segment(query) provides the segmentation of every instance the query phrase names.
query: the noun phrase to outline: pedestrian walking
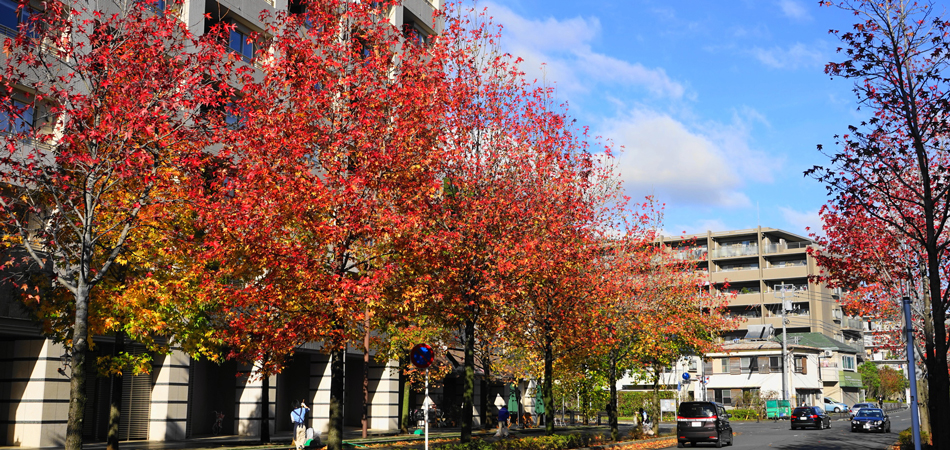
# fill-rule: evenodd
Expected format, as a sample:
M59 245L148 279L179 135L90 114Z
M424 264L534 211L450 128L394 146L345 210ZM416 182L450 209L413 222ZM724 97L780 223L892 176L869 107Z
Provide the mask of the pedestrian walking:
M502 406L498 412L498 419L499 427L496 433L495 437L507 437L509 433L508 428L509 413L506 406Z
M309 409L305 403L305 400L302 400L299 408L294 409L291 413L292 422L294 426L294 442L297 450L301 450L306 447L307 437L306 416Z

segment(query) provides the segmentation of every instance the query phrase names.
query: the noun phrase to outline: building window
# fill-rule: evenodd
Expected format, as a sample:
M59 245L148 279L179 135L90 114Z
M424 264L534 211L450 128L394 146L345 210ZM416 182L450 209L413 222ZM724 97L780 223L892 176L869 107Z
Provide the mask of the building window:
M14 99L10 110L0 111L0 132L7 133L27 133L32 130L34 123L34 110L32 106L22 101Z
M855 369L855 358L851 356L846 356L842 355L842 365L843 369L848 370L854 371Z
M253 59L255 51L255 46L253 42L250 38L250 32L239 25L233 24L231 27L229 39L229 48L236 53L242 56L245 60L250 61Z
M32 27L30 20L33 11L28 5L18 10L19 3L14 0L0 0L0 34L15 38L21 25L25 27ZM26 30L28 37L37 37L31 28Z
M720 358L721 364L721 372L724 373L730 373L729 357L724 357L726 358Z
M403 33L405 38L410 42L418 46L423 46L428 45L430 37L428 33L418 24L413 21L407 21L403 26Z
M716 402L720 403L724 405L732 405L731 390L727 389L714 389Z
M758 357L742 357L740 362L741 366L741 373L751 373L758 372Z
M782 370L780 362L781 362L781 357L776 356L773 356L769 357L769 366L770 372L778 372Z
M807 357L794 357L794 369L795 373L807 374Z

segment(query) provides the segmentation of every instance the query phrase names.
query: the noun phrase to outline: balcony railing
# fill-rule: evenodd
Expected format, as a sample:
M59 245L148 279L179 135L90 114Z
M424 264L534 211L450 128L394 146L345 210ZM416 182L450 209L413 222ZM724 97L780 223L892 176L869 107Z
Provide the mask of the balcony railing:
M743 256L753 256L758 255L758 245L740 245L738 246L731 246L719 248L712 251L712 256L715 258L734 257Z
M674 259L683 261L688 260L705 260L708 252L706 248L695 248L691 249L676 249L672 252Z
M808 242L792 242L790 243L778 243L768 244L763 246L763 254L780 253L789 250L808 248L807 247L812 244Z

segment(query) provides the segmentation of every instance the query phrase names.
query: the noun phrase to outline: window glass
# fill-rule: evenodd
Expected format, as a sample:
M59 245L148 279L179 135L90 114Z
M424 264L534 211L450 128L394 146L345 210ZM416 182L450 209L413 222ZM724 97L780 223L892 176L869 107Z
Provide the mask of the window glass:
M14 37L16 36L17 28L19 22L17 12L18 3L12 0L0 0L0 33L9 36Z
M242 55L245 59L250 60L254 58L254 44L248 41L248 34L243 32L236 28L230 31L229 42L229 47L237 53Z
M13 106L19 116L5 112L0 112L0 131L10 133L22 133L29 132L33 126L34 114L33 107L19 100L13 100Z
M706 403L683 403L680 408L679 415L684 417L691 418L712 417L716 415L713 405Z

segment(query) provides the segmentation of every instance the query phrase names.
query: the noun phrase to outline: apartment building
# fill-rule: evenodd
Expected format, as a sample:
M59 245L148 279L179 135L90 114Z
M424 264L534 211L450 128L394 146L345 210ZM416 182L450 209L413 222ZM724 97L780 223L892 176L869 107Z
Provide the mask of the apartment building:
M668 245L677 258L696 262L696 268L706 276L708 289L713 293L730 294L728 314L744 318L745 322L742 327L724 334L723 338L728 341L745 337L751 325L770 325L777 331L782 329L782 304L786 305L787 333L819 333L852 346L863 346L863 322L855 318L845 317L836 302L837 293L820 284L809 281L809 277L821 273L814 259L806 250L816 244L813 240L779 229L759 227L754 229L714 232L662 238L663 244Z
M300 347L283 372L264 381L251 378L253 367L227 362L220 364L193 359L177 349L168 355L154 355L151 374L122 377L122 414L120 435L123 440L175 440L211 434L217 412L224 414L222 434L255 436L261 433L265 407L271 433L292 430L289 413L292 403L306 398L313 407L309 426L324 432L329 418L329 362L317 343ZM43 337L38 326L22 306L9 285L0 286L0 444L27 447L61 447L65 441L69 391L70 356L63 346ZM300 11L301 5L293 0L184 0L182 9L175 11L195 35L203 35L214 23L228 22L234 25L229 42L232 51L245 56L253 55L254 49L246 38L250 33L262 31L261 12ZM399 377L393 361L373 360L369 368L370 391L369 428L376 430L394 430L398 428L399 404ZM410 39L424 39L438 31L440 24L433 22L433 10L443 7L443 0L405 0L388 11L388 20ZM84 432L87 441L100 441L106 438L111 388L108 378L89 377ZM28 19L29 9L17 11L17 0L0 0L0 38L16 35L17 27ZM352 351L346 357L346 395L358 398L362 395L363 364L361 352ZM360 426L361 401L346 401L344 426ZM97 336L90 358L110 354L115 344L113 336ZM34 112L27 108L13 127L41 126L32 123ZM130 343L125 348L132 353L144 352L143 347ZM268 390L268 404L262 402L265 385ZM27 4L40 9L40 1ZM158 1L155 7L164 8L164 2ZM94 374L93 364L89 364L90 374Z

